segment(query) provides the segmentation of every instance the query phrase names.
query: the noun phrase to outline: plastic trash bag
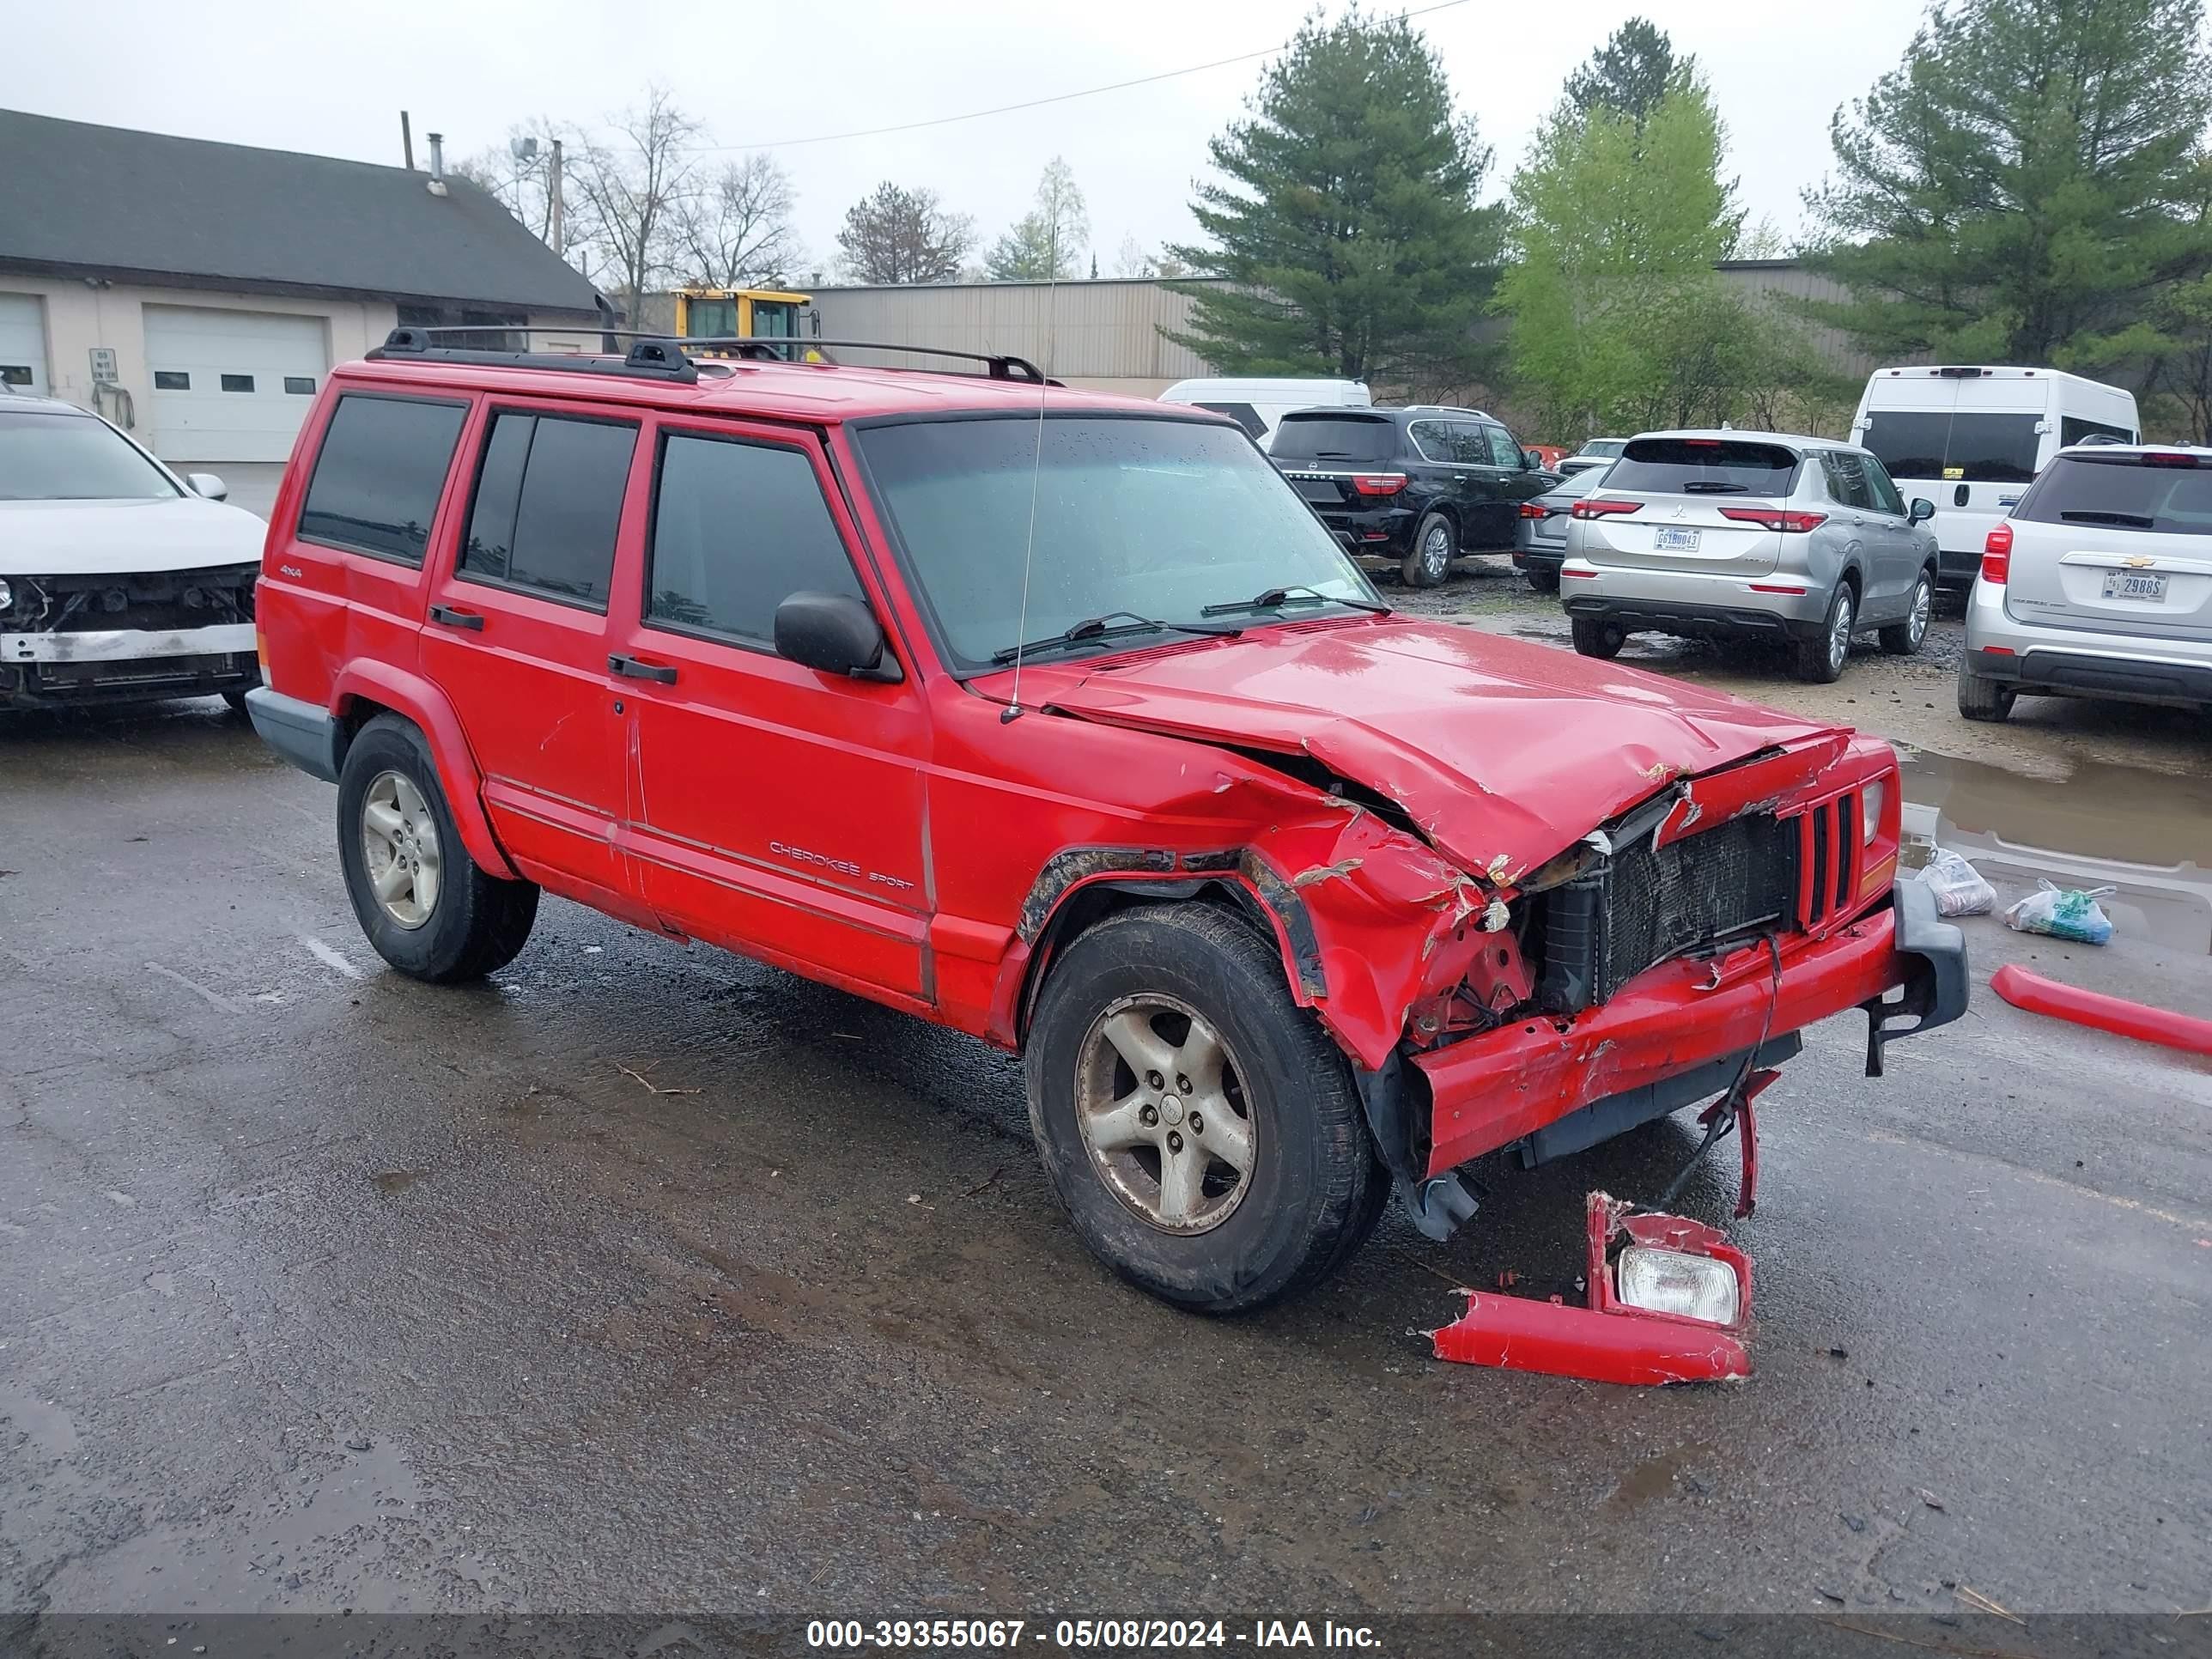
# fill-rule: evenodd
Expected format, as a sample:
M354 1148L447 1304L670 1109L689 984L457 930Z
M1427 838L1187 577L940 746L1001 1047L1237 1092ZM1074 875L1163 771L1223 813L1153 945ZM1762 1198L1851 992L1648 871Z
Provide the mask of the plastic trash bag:
M1936 848L1923 869L1921 879L1932 890L1939 915L1954 916L1989 914L1995 906L1995 889L1966 859L1956 852Z
M2110 885L2089 890L2061 890L2047 880L2042 880L2038 891L2018 901L2003 914L2007 925L2016 931L2032 932L2093 945L2105 945L2112 936L2112 926L2096 901L2118 890Z

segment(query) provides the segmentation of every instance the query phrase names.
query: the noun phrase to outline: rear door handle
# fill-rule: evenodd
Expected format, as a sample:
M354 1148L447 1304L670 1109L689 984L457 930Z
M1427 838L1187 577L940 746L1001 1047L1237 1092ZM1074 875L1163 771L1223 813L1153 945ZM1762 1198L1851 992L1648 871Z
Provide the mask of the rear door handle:
M442 605L432 605L428 612L431 620L444 625L479 632L484 628L485 618L483 615Z
M679 672L675 666L646 662L634 657L620 653L611 653L607 659L609 671L618 676L665 684L676 684Z

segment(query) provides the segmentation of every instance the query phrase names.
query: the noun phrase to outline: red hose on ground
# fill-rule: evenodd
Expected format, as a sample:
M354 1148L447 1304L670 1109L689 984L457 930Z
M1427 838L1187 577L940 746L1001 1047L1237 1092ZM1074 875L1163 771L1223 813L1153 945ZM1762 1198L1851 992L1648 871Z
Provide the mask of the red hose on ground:
M2212 1056L2212 1022L2123 999L2062 984L2009 963L1996 969L1990 986L2003 1000L2025 1010L2205 1056Z

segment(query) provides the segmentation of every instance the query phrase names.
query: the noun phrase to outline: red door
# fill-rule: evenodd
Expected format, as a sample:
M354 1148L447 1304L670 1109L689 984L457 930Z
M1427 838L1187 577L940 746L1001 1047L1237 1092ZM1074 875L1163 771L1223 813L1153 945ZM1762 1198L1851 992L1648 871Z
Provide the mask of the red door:
M625 784L617 689L608 670L608 613L618 539L631 495L630 523L641 520L646 474L637 422L609 419L591 406L495 399L480 411L467 439L472 482L456 545L436 574L422 638L422 667L451 696L483 778L484 799L495 831L519 870L555 890L620 909L630 886L618 847Z
M888 684L827 676L777 657L772 645L775 609L793 591L820 591L869 598L852 554L857 544L814 434L763 426L664 422L656 433L652 517L646 527L642 614L613 647L630 665L623 684L631 770L629 846L644 896L665 922L679 931L830 981L888 992L920 1004L933 1001L923 951L930 897L924 837L922 770L928 729L916 681Z

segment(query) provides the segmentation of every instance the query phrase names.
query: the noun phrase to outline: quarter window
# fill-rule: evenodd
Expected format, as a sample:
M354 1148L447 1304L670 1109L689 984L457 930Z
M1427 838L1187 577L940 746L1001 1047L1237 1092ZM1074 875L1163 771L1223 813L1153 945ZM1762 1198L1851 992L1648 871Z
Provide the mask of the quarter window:
M862 598L861 590L809 459L799 450L784 447L671 433L663 441L649 554L647 621L761 642L772 641L775 609L793 592L808 591Z
M355 394L340 398L322 441L299 524L299 535L311 541L420 565L465 412L465 405Z
M1840 505L1866 510L1874 510L1875 504L1869 482L1856 456L1840 451L1822 451L1820 455L1831 499Z
M1415 421L1408 426L1409 435L1425 459L1439 464L1455 462L1459 458L1459 449L1450 427L1445 422L1435 421Z
M631 424L510 411L495 414L485 447L459 572L465 576L509 585L601 611L606 609L617 536L637 431Z

